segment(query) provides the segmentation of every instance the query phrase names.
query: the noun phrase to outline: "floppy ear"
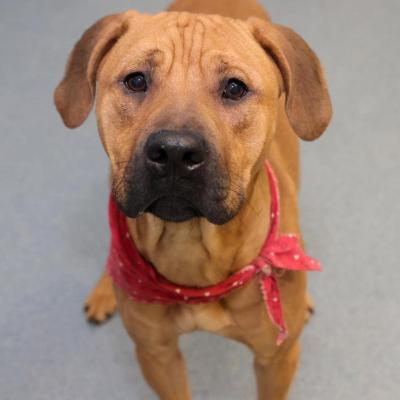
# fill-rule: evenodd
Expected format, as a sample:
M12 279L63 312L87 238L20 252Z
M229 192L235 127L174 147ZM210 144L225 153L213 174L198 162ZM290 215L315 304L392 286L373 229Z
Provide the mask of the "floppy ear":
M325 131L332 117L332 108L324 73L318 57L302 38L298 34L286 27L267 22L257 18L250 18L248 22L255 38L262 47L273 59L277 65L282 75L286 97L286 109L289 120L294 130L300 138L310 141L318 138Z
M111 48L122 35L127 28L125 22L125 13L103 17L88 29L74 47L70 55L67 63L63 80L57 87L54 94L54 100L58 111L61 115L66 126L70 128L75 128L81 125L86 119L92 108L95 95L96 79L97 69L102 59Z

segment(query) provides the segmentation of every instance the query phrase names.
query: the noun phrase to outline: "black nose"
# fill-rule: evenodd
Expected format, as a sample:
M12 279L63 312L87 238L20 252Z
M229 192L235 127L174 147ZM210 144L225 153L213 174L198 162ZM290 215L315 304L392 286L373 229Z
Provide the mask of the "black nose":
M201 168L205 164L207 155L207 148L205 140L198 134L191 132L178 132L165 130L154 133L150 135L145 146L145 150L147 166L159 175L164 176L174 175L177 176L186 176Z

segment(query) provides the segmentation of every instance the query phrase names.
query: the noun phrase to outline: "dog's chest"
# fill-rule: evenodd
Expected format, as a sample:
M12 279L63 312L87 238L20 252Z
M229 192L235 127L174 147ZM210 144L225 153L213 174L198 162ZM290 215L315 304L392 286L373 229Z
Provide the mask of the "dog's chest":
M239 340L248 331L253 333L261 331L265 334L265 330L271 326L271 323L267 317L264 302L260 292L258 284L254 279L244 287L232 293L227 297L222 300L208 304L186 305L180 305L174 306L172 317L177 328L180 333L187 333L196 330L203 330L223 336Z
M176 311L174 314L174 321L180 332L187 333L196 330L203 330L215 333L219 333L231 329L235 327L234 320L230 311L224 307L220 302L210 304L190 305L184 305L177 307Z

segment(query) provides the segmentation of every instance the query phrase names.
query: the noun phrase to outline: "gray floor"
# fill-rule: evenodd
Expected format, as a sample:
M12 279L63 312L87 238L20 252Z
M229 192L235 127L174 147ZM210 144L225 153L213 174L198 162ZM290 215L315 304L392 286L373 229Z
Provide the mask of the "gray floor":
M99 329L86 324L81 313L82 301L102 269L108 238L106 215L107 185L107 161L97 137L93 118L76 132L67 132L52 105L52 91L61 75L67 53L84 28L101 16L132 7L142 11L160 11L168 1L88 0L0 0L0 188L0 272L0 399L5 400L62 400L155 399L144 383L132 354L132 347L117 317ZM303 188L301 201L303 225L310 252L324 261L325 272L311 277L311 290L318 308L317 314L304 333L302 364L291 398L298 400L394 400L399 398L400 337L399 298L400 266L400 181L400 4L399 0L282 0L268 2L273 19L291 26L301 33L317 51L326 66L335 108L335 118L327 134L320 141L303 146ZM195 334L182 339L182 345L187 356L195 399L252 399L255 393L250 354L239 345L205 334Z

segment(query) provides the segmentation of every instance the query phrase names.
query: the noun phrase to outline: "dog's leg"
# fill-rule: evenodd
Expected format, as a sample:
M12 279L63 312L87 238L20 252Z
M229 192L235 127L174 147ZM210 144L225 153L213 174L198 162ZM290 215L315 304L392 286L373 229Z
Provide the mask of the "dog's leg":
M110 276L105 272L104 272L96 285L88 297L85 302L84 308L87 318L90 322L99 323L103 322L113 315L116 310L116 297L114 292L112 280Z
M116 285L115 289L117 297L118 309L122 321L128 333L136 345L136 353L143 374L148 383L153 389L161 400L191 400L188 377L184 360L178 346L178 340L180 333L172 316L174 306L168 306L157 304L146 304L133 301L120 289Z
M157 345L146 347L139 345L136 348L136 353L144 376L148 383L158 395L161 400L190 400L191 398L185 363L177 344L177 340L170 342L161 343Z
M261 355L255 354L255 359L254 366L255 368L259 400L287 400L289 390L297 368L300 352L299 342L295 342L289 349L282 349L280 354L276 355L273 359L265 358Z

